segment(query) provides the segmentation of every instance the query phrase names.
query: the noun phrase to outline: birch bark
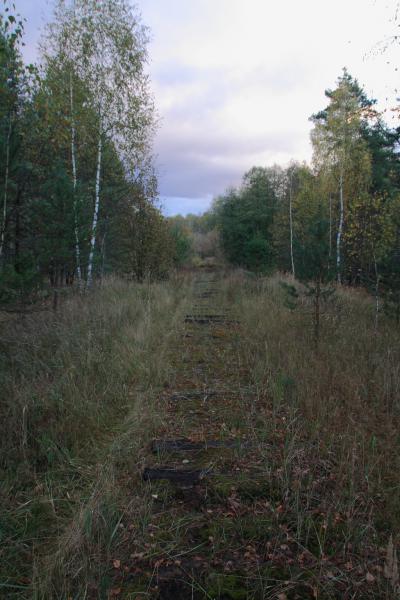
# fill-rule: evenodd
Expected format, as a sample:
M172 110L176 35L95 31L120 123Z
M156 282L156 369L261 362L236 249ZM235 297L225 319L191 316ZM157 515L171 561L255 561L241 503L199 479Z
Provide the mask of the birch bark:
M2 225L1 229L0 250L0 258L2 257L4 249L7 214L8 188L9 174L10 152L10 147L12 127L12 120L10 114L9 119L9 125L7 134L6 145L6 157L5 180L4 187L3 206Z
M102 153L102 122L100 118L97 158L96 180L95 191L95 203L91 231L91 236L89 258L88 262L87 285L89 288L92 284L93 280L93 264L96 241L96 237L100 200L100 185L101 175Z
M73 88L72 73L70 73L70 99L71 121L71 156L73 180L73 188L74 198L73 202L74 208L74 218L75 240L75 245L76 265L78 281L79 286L81 286L82 282L81 260L80 255L79 231L78 222L78 217L77 196L76 192L77 188L77 178L76 155L76 127L74 113L74 101Z
M289 208L290 230L290 246L291 258L292 274L295 279L295 266L294 262L293 243L293 223L292 200L292 188L293 172L291 172L290 178L289 201Z
M337 266L337 279L340 284L342 280L341 275L341 242L343 230L344 218L344 202L343 179L343 172L341 169L339 180L340 209L340 214L338 231L337 236L336 260Z
M332 195L330 192L329 197L329 258L331 261L332 253Z

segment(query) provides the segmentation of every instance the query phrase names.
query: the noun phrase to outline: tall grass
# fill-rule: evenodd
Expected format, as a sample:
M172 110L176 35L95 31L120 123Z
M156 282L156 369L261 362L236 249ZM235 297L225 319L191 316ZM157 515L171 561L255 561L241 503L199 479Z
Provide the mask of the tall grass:
M0 593L7 597L66 597L70 589L80 589L78 597L86 597L92 578L93 559L97 552L107 549L115 538L126 501L121 502L121 472L129 467L134 475L140 465L139 449L150 434L156 418L152 411L152 401L160 388L171 383L172 372L168 354L174 344L182 317L185 281L178 277L169 282L157 284L133 284L111 279L89 295L67 298L58 313L38 313L18 319L3 319L0 337L1 354L0 367L1 403L0 407L1 489L0 525L2 549L0 556Z
M374 301L363 291L339 287L323 308L319 349L314 344L311 300L302 294L301 285L282 275L266 279L253 279L238 271L226 280L225 295L234 305L242 320L242 338L238 346L239 359L247 369L260 397L266 397L268 409L262 424L264 438L277 432L283 435L283 462L271 465L271 455L266 456L268 468L277 471L282 488L282 498L286 498L293 514L293 530L297 529L297 543L307 545L305 539L314 534L319 556L337 553L345 557L352 553L368 563L388 543L391 533L399 543L400 523L400 332L393 321L381 313L376 327ZM301 296L297 308L288 309L281 281L296 285ZM350 572L352 562L346 557ZM390 590L382 597L392 597ZM382 566L375 565L379 573Z

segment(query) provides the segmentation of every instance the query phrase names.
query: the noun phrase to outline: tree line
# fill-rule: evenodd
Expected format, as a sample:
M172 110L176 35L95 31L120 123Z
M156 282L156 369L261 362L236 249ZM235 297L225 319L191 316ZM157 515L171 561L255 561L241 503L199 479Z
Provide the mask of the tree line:
M387 306L392 308L400 320L400 194L399 127L391 128L376 109L376 101L369 98L354 78L345 69L337 82L335 89L326 91L327 107L311 117L313 125L311 136L313 152L312 164L292 162L287 166L255 167L245 174L239 187L231 188L215 199L204 223L217 228L220 235L220 243L225 257L231 264L259 272L270 272L276 269L292 273L298 280L326 282L334 280L350 285L363 286L385 298Z
M12 4L5 3L0 21L0 302L25 298L45 286L61 286L74 283L81 287L90 286L94 278L109 272L116 272L141 279L147 275L162 276L173 263L174 240L169 226L157 206L157 179L152 158L152 140L156 125L155 111L146 70L149 34L135 7L125 0L56 0L53 18L40 39L40 65L25 65L22 58L24 23Z

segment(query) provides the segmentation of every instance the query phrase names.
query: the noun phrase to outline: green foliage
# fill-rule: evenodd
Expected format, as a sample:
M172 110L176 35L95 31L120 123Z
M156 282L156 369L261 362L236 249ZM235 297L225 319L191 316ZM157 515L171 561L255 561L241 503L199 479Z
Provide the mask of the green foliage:
M26 258L17 272L13 264L9 264L5 266L1 274L0 285L0 303L10 305L21 304L28 298L34 296L41 286L41 279L35 267L33 260Z
M144 68L147 57L148 35L136 12L125 0L113 0L100 4L84 0L71 8L64 2L57 3L53 19L42 41L42 76L33 65L24 66L19 51L23 33L23 21L6 7L5 15L0 15L0 267L1 302L12 301L17 297L32 300L32 293L42 285L63 286L88 276L89 263L98 277L109 271L123 272L140 279L146 276L164 277L172 263L172 240L166 221L156 207L157 183L151 158L151 137L153 133L153 105ZM101 168L97 179L99 134L102 142ZM99 210L95 211L95 199L99 199Z
M334 272L331 265L329 241L329 222L326 217L324 207L320 203L314 212L310 217L305 229L303 241L298 250L299 256L297 272L298 277L301 281L318 280L322 282L330 281L334 276Z
M299 294L295 286L284 281L280 281L279 284L284 294L284 303L285 307L291 309L289 310L294 310L297 306L297 302L299 298Z
M274 264L274 250L272 240L272 232L277 200L277 195L273 183L273 174L270 170L261 168L254 168L244 175L242 186L236 190L231 190L215 201L214 208L221 237L221 246L227 258L231 263L254 271L265 272L273 268Z
M182 266L188 261L192 253L193 245L189 230L181 219L171 218L168 220L173 246L173 259L175 266Z
M103 261L103 270L119 273L131 279L142 281L147 278L162 279L166 277L173 264L174 246L168 223L159 210L145 199L141 191L137 189L134 194L124 197L119 203L118 212L114 218L110 219L107 229L104 234L111 237L114 241Z
M326 90L327 107L311 117L314 127L311 136L314 152L312 169L305 164L292 163L285 169L278 167L253 169L246 174L241 188L228 190L225 195L215 199L211 212L221 235L221 246L226 258L230 263L258 272L265 272L273 268L291 273L306 286L306 293L313 297L315 302L315 320L318 320L319 303L328 299L331 294L329 285L336 276L342 283L364 286L378 298L382 297L386 311L400 321L400 163L398 151L400 128L390 129L374 109L375 101L368 98L356 80L345 69L334 90ZM292 309L297 305L294 290L285 289L286 304Z

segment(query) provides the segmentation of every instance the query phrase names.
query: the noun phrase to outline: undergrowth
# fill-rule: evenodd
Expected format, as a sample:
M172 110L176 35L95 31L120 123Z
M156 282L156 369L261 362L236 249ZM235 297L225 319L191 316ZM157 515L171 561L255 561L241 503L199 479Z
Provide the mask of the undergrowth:
M282 274L266 279L252 279L239 271L226 280L225 296L242 320L241 338L237 348L239 363L246 369L259 397L264 397L272 411L263 418L262 411L252 416L252 426L264 440L277 432L282 436L283 456L281 463L271 463L271 453L265 453L266 468L274 473L275 486L280 490L291 538L300 547L311 548L321 560L344 558L332 578L352 580L356 590L358 582L374 582L383 574L388 545L392 537L398 544L400 525L400 487L399 483L400 451L400 331L393 320L381 313L377 324L374 301L363 291L338 287L322 307L320 341L317 349L314 342L312 300L302 293L302 286ZM371 591L371 597L393 597L399 590L397 576L387 583L387 591ZM288 306L282 281L296 286L300 301L294 306Z
M75 297L66 302L59 313L25 317L24 322L6 321L1 334L2 422L1 596L22 598L209 598L277 599L392 598L400 592L395 547L399 544L400 344L396 323L383 314L376 320L374 303L365 292L338 287L322 306L318 347L315 343L312 299L297 283L282 275L260 279L238 271L219 277L219 304L241 323L209 329L190 325L182 332L185 303L194 299L190 275L167 283L132 285L112 280L89 297ZM212 466L215 473L195 491L183 492L161 481L150 485L140 481L143 467L161 460L175 465ZM243 439L241 450L207 451L189 457L151 456L150 439L184 437L192 439ZM220 391L214 398L170 401L178 390L204 389L205 384ZM297 301L288 303L282 281L297 288ZM204 307L219 309L206 297Z
M57 313L47 312L3 319L0 340L0 387L2 396L0 409L1 485L0 524L1 545L0 597L41 598L87 597L93 579L106 587L108 582L102 582L102 560L110 552L124 513L132 510L138 520L144 516L146 509L134 494L128 500L121 486L121 472L133 475L140 469L140 450L147 442L157 418L152 411L152 401L160 389L171 384L172 371L167 354L175 342L188 284L184 278L176 277L172 281L156 284L134 284L111 279L89 294L67 299Z

